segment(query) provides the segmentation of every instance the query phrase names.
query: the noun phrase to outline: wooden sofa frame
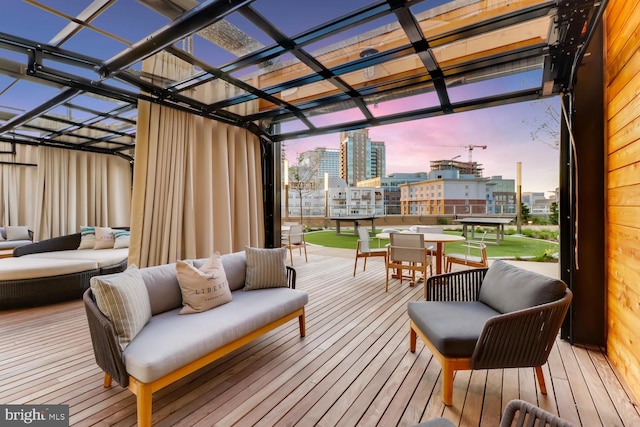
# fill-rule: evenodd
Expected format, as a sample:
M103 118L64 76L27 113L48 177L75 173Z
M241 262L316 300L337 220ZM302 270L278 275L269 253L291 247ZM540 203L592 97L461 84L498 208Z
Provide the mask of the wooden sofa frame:
M139 427L148 427L152 425L152 397L153 393L206 366L239 348L257 338L297 317L299 322L300 336L305 337L306 333L305 312L304 307L286 315L260 328L213 351L150 383L143 382L127 373L113 325L107 317L99 310L90 287L85 293L83 298L88 320L96 362L105 373L104 382L104 388L110 387L114 378L121 386L126 387L136 395L137 417L137 423ZM287 265L287 281L290 288L295 289L296 271Z

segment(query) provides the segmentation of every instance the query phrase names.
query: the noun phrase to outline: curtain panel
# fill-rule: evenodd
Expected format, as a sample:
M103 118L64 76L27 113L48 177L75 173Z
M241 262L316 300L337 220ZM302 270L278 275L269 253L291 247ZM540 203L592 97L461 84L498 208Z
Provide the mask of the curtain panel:
M87 225L100 226L128 226L130 218L131 180L130 164L127 160L110 155L46 147L40 147L38 152L37 195L35 214L35 239L40 240L79 232L81 226Z
M28 226L32 231L35 224L35 212L36 196L37 168L32 166L22 166L6 164L0 164L0 226L15 225ZM15 145L16 154L0 154L0 160L10 163L36 164L38 160L38 146ZM12 147L7 143L3 143L2 147L8 151Z
M264 236L260 143L257 137L246 130L141 100L138 106L138 119L131 218L131 237L129 263L142 267L170 263L180 259L209 257L212 252L228 253L241 250L246 246L264 246ZM195 73L189 64L163 52L143 61L143 72L153 76L157 84L183 79ZM233 89L223 82L212 81L183 94L209 103L233 95ZM235 107L238 114L249 114L254 107L254 102Z

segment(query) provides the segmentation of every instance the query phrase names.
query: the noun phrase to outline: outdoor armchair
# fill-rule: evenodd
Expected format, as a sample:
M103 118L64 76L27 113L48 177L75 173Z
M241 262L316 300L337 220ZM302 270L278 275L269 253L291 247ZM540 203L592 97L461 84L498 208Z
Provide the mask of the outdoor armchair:
M417 336L422 340L442 366L442 400L445 405L452 405L454 372L458 370L534 367L541 392L547 394L541 366L546 362L572 298L572 294L564 282L516 267L498 259L488 268L476 269L433 276L426 281L426 301L413 301L408 303L408 313L410 320L410 351L415 352Z

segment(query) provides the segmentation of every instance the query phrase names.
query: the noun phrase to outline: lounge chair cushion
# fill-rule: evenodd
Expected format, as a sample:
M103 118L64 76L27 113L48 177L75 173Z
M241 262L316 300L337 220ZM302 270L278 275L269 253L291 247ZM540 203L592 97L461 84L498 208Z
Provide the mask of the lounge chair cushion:
M408 317L413 320L419 330L423 332L428 339L438 350L441 354L447 357L470 357L473 353L477 341L487 320L492 317L501 314L481 302L453 302L413 301L408 303Z
M24 280L64 275L99 269L96 261L86 260L70 260L41 258L37 259L24 257L17 257L13 258L6 258L0 259L0 280L4 281L19 280Z
M25 255L19 258L41 258L54 259L77 260L84 260L96 262L100 268L110 266L121 262L128 257L128 248L122 249L111 249L89 250L64 250L48 252L36 253Z
M522 269L497 259L488 270L481 286L478 300L488 305L501 313L507 313L555 301L565 296L566 284L560 280Z

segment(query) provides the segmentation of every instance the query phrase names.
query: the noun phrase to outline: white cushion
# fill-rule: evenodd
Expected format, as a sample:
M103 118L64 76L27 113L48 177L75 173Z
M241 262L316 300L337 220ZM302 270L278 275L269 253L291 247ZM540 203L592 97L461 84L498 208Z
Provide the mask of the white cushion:
M95 243L93 249L109 249L114 247L115 239L114 233L112 229L108 227L95 227Z
M126 248L128 248L130 243L130 231L126 230L113 230L115 239L114 246L115 249Z
M100 268L117 264L128 257L128 248L122 249L113 249L91 250L68 250L47 252L24 255L22 258L46 258L55 259L78 260L88 260L96 262Z
M124 362L128 373L143 382L151 382L209 353L234 340L241 338L290 313L303 307L308 301L308 294L303 291L286 288L275 288L245 292L240 290L233 292L233 301L204 312L186 316L179 315L179 308L153 316L150 321L140 332L123 353Z
M81 240L78 249L93 249L95 245L95 227L91 226L82 226L80 231L81 235Z
M28 227L24 226L7 226L5 230L6 232L6 240L12 241L13 240L30 240L30 237Z
M98 265L95 261L87 260L80 260L37 258L23 256L21 257L0 259L0 280L21 280L55 276L69 274L98 269Z
M220 254L216 251L207 261L203 266L199 269L188 263L180 260L176 262L176 273L181 290L183 307L179 314L191 314L205 311L229 302L233 299L231 293L222 264Z

